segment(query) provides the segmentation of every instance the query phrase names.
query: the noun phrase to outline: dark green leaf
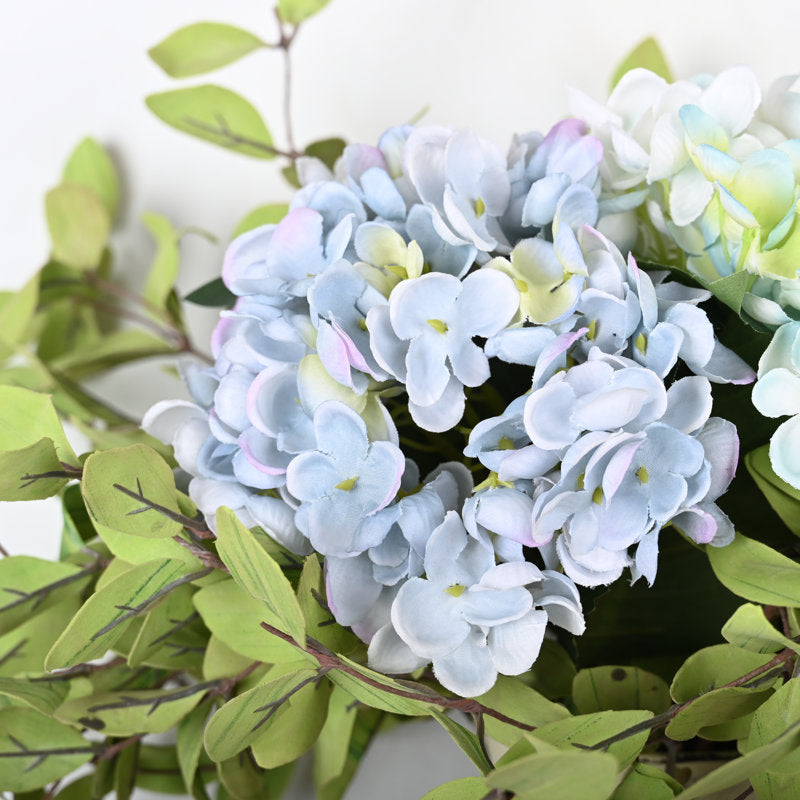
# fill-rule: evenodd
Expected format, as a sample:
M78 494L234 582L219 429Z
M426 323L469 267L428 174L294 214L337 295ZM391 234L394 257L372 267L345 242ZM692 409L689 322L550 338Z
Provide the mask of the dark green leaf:
M333 169L336 162L342 154L347 144L344 139L338 137L328 138L329 139L320 140L308 145L305 150L305 155L317 158L323 162L329 169Z
M647 671L628 666L605 666L582 670L577 674L573 682L573 699L579 714L607 710L646 709L658 714L666 710L671 704L668 686L661 678Z
M253 534L244 526L230 509L222 507L217 510L217 550L220 557L229 569L233 579L253 597L262 601L269 610L279 629L290 635L300 647L305 647L305 623L301 609L291 585L276 562L260 545Z
M253 51L266 45L260 38L241 28L223 23L201 22L181 28L170 35L158 44L148 50L150 56L170 77L180 78L187 77L211 71L235 61Z
M141 743L138 741L123 749L114 759L114 782L115 800L130 800L135 784L135 778L138 767L138 759Z
M281 169L281 173L289 185L295 188L302 188L299 180L295 163L294 162Z
M611 90L615 87L625 73L636 68L643 68L655 73L670 83L674 80L664 55L656 40L652 37L648 37L641 42L627 55L614 72L610 84Z
M659 768L638 762L626 776L613 795L611 800L670 800L684 788L673 778Z
M182 578L187 572L186 563L175 560L160 560L134 566L93 594L73 618L47 655L46 666L48 670L67 667L102 656L120 637L133 617L132 610L144 606L143 610L149 610L150 604L174 582Z
M775 474L769 456L769 445L765 445L748 453L744 459L746 467L770 505L780 517L786 526L794 533L800 535L800 492Z
M317 13L328 4L329 0L278 0L278 11L282 20L285 22L296 25L313 15Z
M184 299L187 302L202 306L228 308L232 307L238 297L228 290L221 277L212 280L189 293Z
M99 198L106 209L112 222L116 215L119 198L119 184L115 168L105 149L94 139L87 137L82 140L72 152L64 169L62 178L64 183L78 184L89 189Z
M141 745L139 759L139 770L136 777L137 787L149 791L177 795L182 795L184 791L182 778L180 773L175 746Z
M91 189L76 183L64 183L49 191L44 199L48 227L53 244L53 257L67 265L81 269L89 269L98 267L111 230L111 217L103 202Z
M147 96L146 102L151 111L172 127L218 145L249 156L270 159L276 156L270 133L255 108L244 98L232 91L215 85L203 85Z
M552 701L563 700L571 697L572 682L577 670L574 662L563 646L557 642L546 639L543 643L538 657L530 671L521 677L530 686L546 698Z
M249 212L244 218L239 221L232 235L233 239L244 233L267 224L275 224L281 221L285 217L288 212L288 204L266 204L258 207ZM189 300L192 302L200 302L193 300ZM190 299L191 295L185 299ZM216 279L221 282L222 279ZM206 284L207 287L212 284ZM236 298L232 294L231 297Z
M51 717L30 709L13 707L0 710L0 785L5 791L22 792L37 788L68 775L90 759L94 752L93 747L76 731L55 721Z
M191 793L195 781L201 753L203 752L203 738L205 725L209 714L209 708L207 703L202 703L196 707L177 724L177 737L176 752L181 773L187 793Z
M170 538L183 532L183 524L151 506L156 505L174 515L180 514L172 469L155 451L144 445L138 445L98 452L90 455L84 466L81 485L87 509L96 522L121 533L149 538ZM130 496L131 492L146 498L147 502Z
M737 595L753 602L769 605L800 607L800 565L787 558L766 545L737 533L734 542L724 547L717 548L708 546L706 550L710 563L719 581Z

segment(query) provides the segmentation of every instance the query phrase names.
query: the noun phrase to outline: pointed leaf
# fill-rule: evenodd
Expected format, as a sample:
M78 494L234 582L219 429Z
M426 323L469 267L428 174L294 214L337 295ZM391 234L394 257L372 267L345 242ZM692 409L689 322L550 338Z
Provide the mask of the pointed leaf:
M233 306L237 298L234 294L227 289L222 278L216 278L194 290L184 297L185 301L198 305L211 307L230 308Z
M163 560L148 562L131 568L93 594L73 618L47 655L46 666L48 670L67 667L102 656L121 637L133 616L130 610L144 605L145 610L149 609L151 601L156 602L171 583L182 578L187 572L186 563L176 560Z
M162 215L150 212L145 212L141 219L156 242L156 254L145 284L143 295L148 301L159 307L164 307L167 300L173 290L178 274L180 263L180 256L178 247L180 236L168 218Z
M308 145L305 150L305 155L317 158L323 162L329 169L333 169L336 162L342 154L347 144L343 138L336 137L325 139L314 142Z
M74 729L54 721L51 717L30 709L11 707L0 710L0 785L5 791L22 792L38 788L66 776L91 759L95 749Z
M296 25L313 15L317 13L328 4L329 0L278 0L278 11L282 20L287 23Z
M32 708L45 714L51 714L64 700L70 690L70 682L65 680L57 681L38 680L5 677L0 679L0 694L14 699Z
M738 647L760 653L774 653L787 647L800 653L800 644L787 637L774 628L765 616L762 607L752 604L743 604L726 623L722 630L723 637L732 644Z
M170 77L181 78L208 72L233 62L259 48L268 46L259 38L246 30L229 24L208 22L200 22L179 29L147 51L150 56Z
M610 89L614 88L625 73L636 68L642 68L647 69L663 78L668 82L672 82L674 79L661 48L653 37L648 37L635 47L618 66L614 73L610 83Z
M447 732L453 740L470 759L483 775L488 774L493 768L485 753L477 736L466 728L442 712L432 710L431 714Z
M81 185L89 189L99 198L106 209L112 222L116 215L119 198L119 183L115 168L106 150L94 139L86 137L78 144L71 154L63 172L63 182Z
M277 627L292 636L300 647L305 647L305 623L301 609L291 585L274 559L263 549L254 536L239 520L231 510L223 507L217 510L217 548L219 556L229 569L234 580L253 597L263 602L278 622Z
M170 538L183 532L183 525L148 504L155 504L174 514L180 514L172 469L155 451L144 445L137 445L94 453L85 462L81 485L88 512L99 524L125 534L150 538ZM142 495L148 502L130 496L129 492Z
M484 778L474 777L466 777L454 780L439 786L424 795L420 800L483 800L487 793L487 786Z
M252 157L271 159L276 155L270 134L259 114L249 102L233 91L214 85L203 85L147 96L146 102L151 111L172 127L218 145Z
M733 542L725 547L706 547L706 551L714 573L722 584L739 596L754 602L769 605L800 607L800 565L782 555L766 545L737 533Z
M744 459L746 467L768 502L784 523L794 533L800 536L800 491L784 481L774 472L769 455L769 445L767 444L746 454Z
M670 800L684 788L673 778L660 769L643 763L636 763L617 789L610 800Z
M201 753L203 752L203 740L204 730L209 713L209 704L201 703L185 716L177 725L177 737L176 752L181 773L187 792L190 792L195 782Z
M747 294L758 276L742 271L710 282L698 278L698 282L713 293L720 301L734 310L737 314L741 314L741 309L744 296Z
M111 229L111 217L103 202L91 189L76 183L63 183L48 192L45 198L45 208L48 227L53 247L53 257L69 266L81 269L90 269L99 266Z

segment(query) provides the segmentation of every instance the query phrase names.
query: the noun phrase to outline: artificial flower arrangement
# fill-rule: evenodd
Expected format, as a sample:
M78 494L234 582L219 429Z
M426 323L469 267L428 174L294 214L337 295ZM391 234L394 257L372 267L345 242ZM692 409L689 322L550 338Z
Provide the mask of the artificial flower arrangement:
M371 737L390 721L433 716L473 761L477 772L429 791L429 800L497 798L701 798L729 788L736 797L800 798L800 694L797 673L800 595L800 431L800 222L800 90L795 75L762 90L747 67L675 82L651 39L629 56L606 103L572 92L572 114L547 132L516 135L507 151L469 131L422 125L392 127L374 146L329 139L282 152L248 101L219 86L178 89L147 98L151 110L174 127L250 156L287 159L286 176L299 187L288 207L263 206L247 216L227 250L221 277L184 299L222 308L207 357L189 340L175 288L181 232L157 214L144 217L159 250L140 294L113 282L108 237L119 193L113 165L92 139L80 144L46 203L54 256L24 289L2 296L1 498L18 501L60 495L65 513L61 558L56 564L22 555L0 559L0 788L24 798L129 797L135 786L201 798L278 797L297 758L312 749L318 798L342 798ZM80 381L125 362L174 354L191 398L158 402L138 425L91 395ZM150 51L154 60L175 78L209 71L265 45L257 36L228 24L202 23L181 29ZM281 1L279 46L288 52L298 27L325 2ZM93 452L76 455L62 428L63 420L92 440ZM717 763L704 777L693 776L688 766L705 754ZM172 730L172 743L150 737Z

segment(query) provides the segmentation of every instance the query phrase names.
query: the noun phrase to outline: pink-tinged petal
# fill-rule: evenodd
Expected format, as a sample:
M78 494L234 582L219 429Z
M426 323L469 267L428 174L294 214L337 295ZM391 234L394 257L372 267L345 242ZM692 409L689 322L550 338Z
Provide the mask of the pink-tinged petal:
M706 497L706 501L714 501L726 491L736 472L739 453L739 439L735 425L729 421L718 417L713 417L707 422L696 436L697 440L704 446L705 458L711 463L711 482Z
M611 501L628 473L637 452L645 440L633 440L623 445L616 450L609 461L604 471L602 479L602 489L606 502Z
M320 359L328 373L338 382L345 386L353 387L351 368L347 346L343 338L327 320L320 319L318 323L318 332L316 346Z
M277 226L272 234L267 261L268 265L279 264L300 264L309 259L314 263L320 260L323 254L321 242L323 227L323 218L320 213L310 208L295 208Z
M698 544L706 544L712 541L717 531L717 522L713 515L698 507L694 507L679 514L671 520L673 525Z
M532 610L519 619L492 628L488 636L488 646L494 665L499 673L506 675L518 675L528 670L538 656L545 633L548 617L546 611Z

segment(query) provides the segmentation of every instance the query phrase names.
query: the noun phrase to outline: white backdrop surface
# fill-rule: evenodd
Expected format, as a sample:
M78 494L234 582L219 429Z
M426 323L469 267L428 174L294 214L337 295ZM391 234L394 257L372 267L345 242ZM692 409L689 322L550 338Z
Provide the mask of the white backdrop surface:
M351 141L374 142L386 127L407 121L427 105L424 122L471 127L505 147L513 131L544 130L567 113L565 86L573 85L602 100L609 77L620 59L646 35L656 34L677 77L716 71L736 63L750 64L764 85L781 75L799 71L800 8L794 0L765 0L758 5L731 0L673 0L669 2L559 0L336 0L303 28L293 49L295 134L299 144L337 134ZM0 28L0 173L1 289L18 288L47 259L48 241L41 198L57 182L67 154L84 135L92 135L109 148L123 180L124 202L113 242L123 280L135 287L148 266L154 250L138 218L145 209L168 215L177 226L200 226L219 237L218 246L195 238L183 244L184 268L178 285L186 292L217 275L224 245L238 220L254 206L290 197L275 163L244 158L173 131L149 113L142 99L149 93L210 81L235 89L259 107L278 144L285 142L281 107L282 65L279 52L258 52L210 76L177 82L165 76L147 57L146 50L176 28L202 19L233 23L274 41L277 29L268 4L260 0L141 0L125 3L96 0L37 0L5 7ZM417 722L378 739L346 800L412 800L434 785L473 769L441 731ZM36 504L0 504L0 541L9 551L55 557L60 515L55 501ZM141 370L125 370L92 386L131 413L140 414L157 399L181 394L181 387L165 378L143 380ZM213 323L213 314L192 313L196 339L204 342ZM314 796L306 770L291 789L290 800Z

